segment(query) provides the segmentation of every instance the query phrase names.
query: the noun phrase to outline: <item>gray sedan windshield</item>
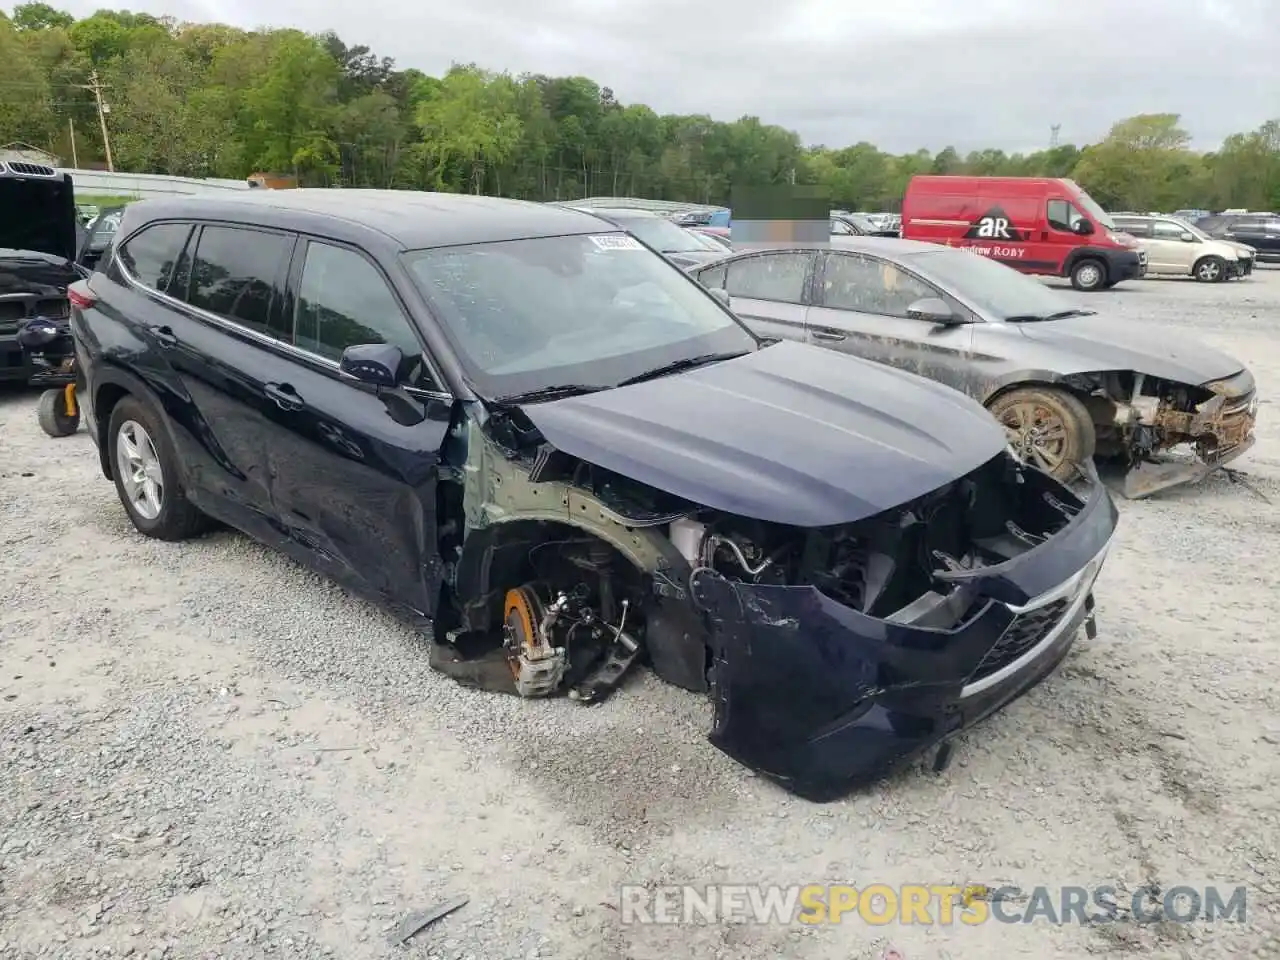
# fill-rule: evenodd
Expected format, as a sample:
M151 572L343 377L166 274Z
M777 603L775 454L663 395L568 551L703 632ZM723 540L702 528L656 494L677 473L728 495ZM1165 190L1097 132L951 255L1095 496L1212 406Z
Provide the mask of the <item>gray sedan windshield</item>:
M918 269L937 284L975 305L990 319L1003 321L1012 318L1047 318L1071 309L1071 303L1038 281L1022 274L1010 267L976 254L942 248L906 257L908 265Z
M689 232L668 220L657 217L636 217L623 219L619 218L619 224L650 247L664 254L678 253L701 252L705 250L700 241L691 236Z

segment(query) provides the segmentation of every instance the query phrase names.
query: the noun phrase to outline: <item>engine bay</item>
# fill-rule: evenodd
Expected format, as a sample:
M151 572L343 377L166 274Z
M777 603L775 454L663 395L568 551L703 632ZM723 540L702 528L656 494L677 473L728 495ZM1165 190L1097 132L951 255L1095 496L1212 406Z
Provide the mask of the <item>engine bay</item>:
M1084 504L1069 494L1066 500L1044 488L1010 456L1000 456L969 475L913 501L854 524L809 530L789 529L733 517L682 518L671 525L671 537L693 566L709 568L731 580L783 586L810 585L843 605L871 617L887 619L928 597L946 594L957 576L1001 564L1045 542L1070 522Z

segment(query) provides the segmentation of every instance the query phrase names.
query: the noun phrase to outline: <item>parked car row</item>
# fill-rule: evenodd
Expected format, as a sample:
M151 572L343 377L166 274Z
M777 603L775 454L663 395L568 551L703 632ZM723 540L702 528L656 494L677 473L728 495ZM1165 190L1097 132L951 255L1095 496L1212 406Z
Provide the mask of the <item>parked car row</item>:
M1273 214L1211 215L1196 221L1195 225L1197 229L1212 237L1240 245L1244 245L1256 251L1256 261L1268 263L1280 263L1280 216Z

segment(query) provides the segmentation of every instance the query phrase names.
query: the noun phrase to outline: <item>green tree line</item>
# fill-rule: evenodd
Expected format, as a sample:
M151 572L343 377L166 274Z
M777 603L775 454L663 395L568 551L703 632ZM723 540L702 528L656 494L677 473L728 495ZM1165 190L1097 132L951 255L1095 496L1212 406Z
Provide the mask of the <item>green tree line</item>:
M1096 145L1065 145L1025 154L989 149L961 155L953 148L894 156L865 141L842 147L804 145L796 133L749 115L727 123L704 115L660 115L645 105L622 103L612 89L587 78L503 73L457 64L441 78L398 66L363 46L348 46L335 34L310 35L293 29L246 31L224 25L188 23L123 11L102 10L80 20L45 3L32 2L0 14L0 145L17 141L49 150L69 163L74 151L82 166L105 158L91 78L101 82L116 170L239 179L257 171L296 175L304 185L382 187L498 194L536 200L622 195L706 203L727 203L731 184L803 183L824 185L837 206L868 210L897 210L908 178L921 172L1073 177L1110 209L1167 210L1188 207L1270 209L1280 208L1280 119L1229 137L1216 152L1196 153L1176 114L1148 114L1122 120Z

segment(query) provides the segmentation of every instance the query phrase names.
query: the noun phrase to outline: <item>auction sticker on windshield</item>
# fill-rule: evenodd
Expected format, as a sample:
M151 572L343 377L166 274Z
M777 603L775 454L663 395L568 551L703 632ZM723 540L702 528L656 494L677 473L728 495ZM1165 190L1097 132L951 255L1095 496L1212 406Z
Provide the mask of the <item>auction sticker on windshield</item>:
M637 240L630 236L615 234L607 234L605 235L591 235L589 239L601 250L644 250L643 245Z

